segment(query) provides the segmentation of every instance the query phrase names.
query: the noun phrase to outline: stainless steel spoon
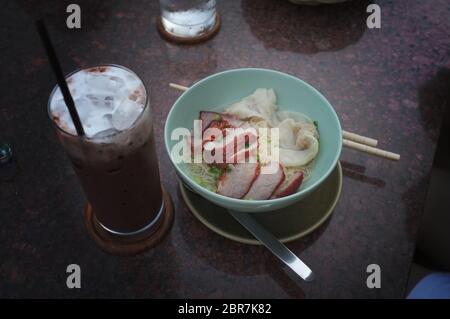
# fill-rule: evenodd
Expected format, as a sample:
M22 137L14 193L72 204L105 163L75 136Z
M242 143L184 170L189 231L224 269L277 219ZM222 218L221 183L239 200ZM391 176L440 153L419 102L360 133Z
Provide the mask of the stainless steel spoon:
M314 275L311 269L304 263L290 250L282 243L255 220L249 213L239 212L228 210L229 213L244 227L257 239L277 257L282 261L303 279L306 281L311 281L314 279Z
M277 257L281 260L305 281L311 281L314 279L314 275L311 269L298 258L294 253L263 227L252 217L247 213L228 210L229 213L245 228L257 239ZM198 193L183 181L184 186L191 191L197 194Z

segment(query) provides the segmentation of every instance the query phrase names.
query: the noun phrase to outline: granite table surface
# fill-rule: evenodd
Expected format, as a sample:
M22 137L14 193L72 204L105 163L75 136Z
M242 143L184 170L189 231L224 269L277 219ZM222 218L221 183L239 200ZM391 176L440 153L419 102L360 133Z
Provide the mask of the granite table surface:
M16 173L0 181L0 297L55 298L105 297L128 298L224 297L287 298L403 298L414 251L443 112L449 100L450 74L450 2L444 0L428 1L406 1L376 0L381 8L381 29L367 29L366 22L368 1L353 1L339 5L307 7L293 5L287 1L218 0L223 27L214 39L195 46L181 46L163 41L155 27L159 12L158 1L77 1L82 9L82 30L68 30L65 26L67 1L2 1L0 49L0 142L9 142L15 153ZM341 156L344 172L342 196L330 220L309 236L287 245L315 271L316 280L309 283L300 281L263 247L243 245L221 237L203 226L189 211L180 196L177 178L164 147L163 128L167 114L180 93L168 87L169 81L187 85L216 72L239 67L263 67L290 73L310 83L325 95L336 110L345 129L380 139L382 147L401 153L401 162L392 162L345 149ZM57 140L46 112L47 99L55 81L33 24L33 18L44 14L66 73L80 67L104 63L114 63L128 66L140 75L150 90L162 182L172 196L175 206L175 221L169 234L156 248L134 257L117 257L102 252L88 236L81 213L86 200L68 159ZM66 288L66 266L74 262L82 268L82 289ZM380 289L369 289L366 284L368 264L379 264L382 273Z

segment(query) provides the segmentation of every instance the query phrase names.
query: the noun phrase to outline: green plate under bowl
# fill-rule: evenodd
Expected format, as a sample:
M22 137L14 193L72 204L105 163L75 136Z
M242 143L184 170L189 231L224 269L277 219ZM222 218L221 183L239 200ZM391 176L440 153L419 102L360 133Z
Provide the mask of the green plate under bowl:
M339 161L337 166L322 184L308 196L296 203L283 209L252 215L263 226L283 243L289 242L300 238L312 232L328 219L332 213L340 197L342 186L342 169ZM180 182L180 186L181 194L186 204L195 217L199 219L205 226L220 235L227 238L241 243L257 245L261 244L227 212L227 210L207 200L191 191Z

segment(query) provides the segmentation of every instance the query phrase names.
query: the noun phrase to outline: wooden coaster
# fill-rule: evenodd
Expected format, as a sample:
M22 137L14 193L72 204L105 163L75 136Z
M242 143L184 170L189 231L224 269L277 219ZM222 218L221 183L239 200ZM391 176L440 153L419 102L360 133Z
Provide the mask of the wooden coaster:
M213 37L217 33L221 26L221 19L220 15L216 12L216 18L215 25L207 32L201 34L195 37L180 37L166 31L162 22L161 17L158 18L157 25L158 30L163 37L167 40L179 44L196 44L207 40Z
M135 255L153 247L161 241L170 230L174 219L174 213L172 201L169 193L163 188L164 211L158 222L157 229L153 232L150 233L145 237L134 239L112 235L103 229L97 222L90 204L87 204L84 213L85 225L90 236L101 249L113 255Z

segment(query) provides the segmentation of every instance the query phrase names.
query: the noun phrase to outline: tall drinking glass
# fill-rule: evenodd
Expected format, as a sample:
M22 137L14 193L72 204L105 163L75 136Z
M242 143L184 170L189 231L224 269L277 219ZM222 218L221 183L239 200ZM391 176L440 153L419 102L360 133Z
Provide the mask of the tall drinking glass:
M211 32L216 25L217 19L216 4L216 0L160 0L161 16L161 24L166 32L177 37L186 38L195 38Z
M87 136L78 136L65 106L59 87L55 87L49 98L48 110L59 140L64 148L80 181L98 224L111 234L122 236L136 236L153 231L158 224L164 208L153 130L153 124L147 91L141 79L132 71L124 67L116 65L104 65L72 72L66 79Z

